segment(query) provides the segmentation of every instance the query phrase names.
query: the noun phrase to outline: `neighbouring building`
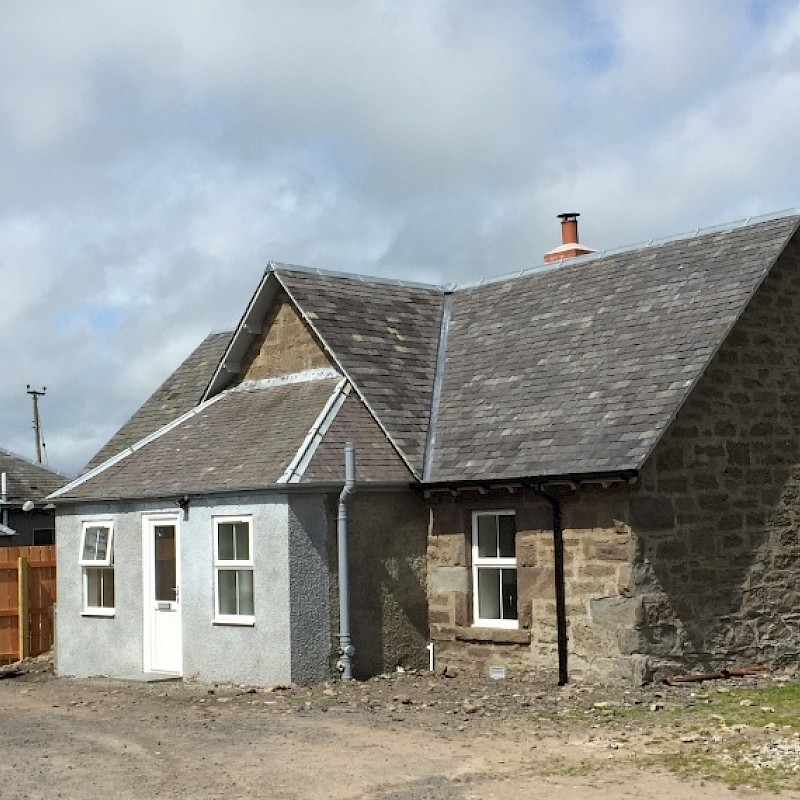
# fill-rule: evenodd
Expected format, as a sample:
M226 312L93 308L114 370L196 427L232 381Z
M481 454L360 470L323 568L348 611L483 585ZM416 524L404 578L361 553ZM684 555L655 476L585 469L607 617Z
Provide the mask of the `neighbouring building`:
M677 671L757 664L779 667L795 662L800 645L797 576L800 554L800 214L785 214L610 253L595 253L578 243L575 215L563 216L564 242L536 269L453 289L271 264L233 333L211 335L143 406L76 479L55 494L59 567L59 670L66 675L166 672L192 678L259 684L326 679L335 666L337 620L336 507L343 480L344 444L357 448L358 484L350 506L350 567L356 675L426 662L429 640L440 660L477 670L496 665L536 674L640 682Z
M52 545L54 541L55 523L55 506L44 498L68 482L68 477L0 447L0 547L11 546Z

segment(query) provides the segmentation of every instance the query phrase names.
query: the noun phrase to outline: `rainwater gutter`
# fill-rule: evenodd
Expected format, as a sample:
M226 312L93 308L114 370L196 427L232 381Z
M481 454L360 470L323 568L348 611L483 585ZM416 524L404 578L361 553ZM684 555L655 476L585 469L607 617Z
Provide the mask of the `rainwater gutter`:
M352 658L356 652L351 642L350 621L349 577L347 537L347 508L349 499L355 490L355 452L352 443L347 443L345 449L345 483L339 497L337 521L337 546L339 589L339 658L337 668L343 681L353 681L352 666Z

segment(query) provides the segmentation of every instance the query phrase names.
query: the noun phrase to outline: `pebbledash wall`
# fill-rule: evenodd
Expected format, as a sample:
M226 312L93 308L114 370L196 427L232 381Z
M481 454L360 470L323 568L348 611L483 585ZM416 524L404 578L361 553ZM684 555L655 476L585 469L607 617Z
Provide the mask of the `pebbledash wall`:
M423 668L428 664L429 623L426 590L427 509L421 494L406 487L392 491L370 489L359 485L348 506L348 542L351 610L351 631L356 652L353 663L354 677L361 678L394 671L397 666ZM329 495L327 500L329 557L331 567L331 627L338 634L339 624L336 518L338 495Z
M266 685L291 681L312 682L328 679L331 643L328 574L324 543L325 519L321 497L266 493L192 500L187 521L178 508L181 602L183 633L183 677L205 681ZM174 503L118 503L76 505L57 516L58 599L57 632L57 670L63 676L120 675L140 675L143 667L143 513L176 512ZM255 625L243 626L213 624L213 516L252 515L253 533ZM83 521L112 520L114 524L115 616L97 617L83 615L82 578L78 563Z
M759 664L777 668L796 662L800 648L800 375L800 262L796 238L757 292L640 473L637 483L602 489L581 488L562 497L570 676L639 683L682 671ZM465 491L456 497L437 494L429 501L428 584L431 630L440 662L484 670L493 663L544 675L555 673L557 663L551 510L534 492L493 490L487 496ZM476 629L471 623L471 512L481 510L516 510L519 630Z

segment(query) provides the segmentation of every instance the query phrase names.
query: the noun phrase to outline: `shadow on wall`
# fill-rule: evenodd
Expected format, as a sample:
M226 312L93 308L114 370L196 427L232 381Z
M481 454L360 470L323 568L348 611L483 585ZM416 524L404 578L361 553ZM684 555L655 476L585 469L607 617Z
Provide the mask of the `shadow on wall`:
M796 578L800 562L800 373L796 367L800 351L800 272L796 243L782 258L750 304L641 474L642 491L632 501L632 522L638 538L634 581L643 601L640 649L667 667L687 666L711 669L753 662L775 667L794 661L800 646L800 596Z
M352 497L348 518L348 534L351 612L351 631L356 653L354 660L354 676L360 679L395 670L398 665L421 668L427 664L428 621L426 591L427 512L420 497L412 492L371 492L363 490ZM338 497L330 496L327 505L329 556L332 567L331 584L332 630L338 635L338 581L336 563L336 513Z

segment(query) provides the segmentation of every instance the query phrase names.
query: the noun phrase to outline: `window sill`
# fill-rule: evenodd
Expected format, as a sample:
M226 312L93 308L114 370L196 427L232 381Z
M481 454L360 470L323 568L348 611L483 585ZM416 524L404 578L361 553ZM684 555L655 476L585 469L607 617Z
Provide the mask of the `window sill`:
M480 643L515 644L526 645L531 643L531 634L529 630L505 628L470 627L458 627L455 636L457 641Z
M255 623L254 617L217 617L212 620L212 625L219 626L228 626L253 627Z
M85 617L89 617L112 618L115 616L115 609L88 609L81 612L81 616Z

